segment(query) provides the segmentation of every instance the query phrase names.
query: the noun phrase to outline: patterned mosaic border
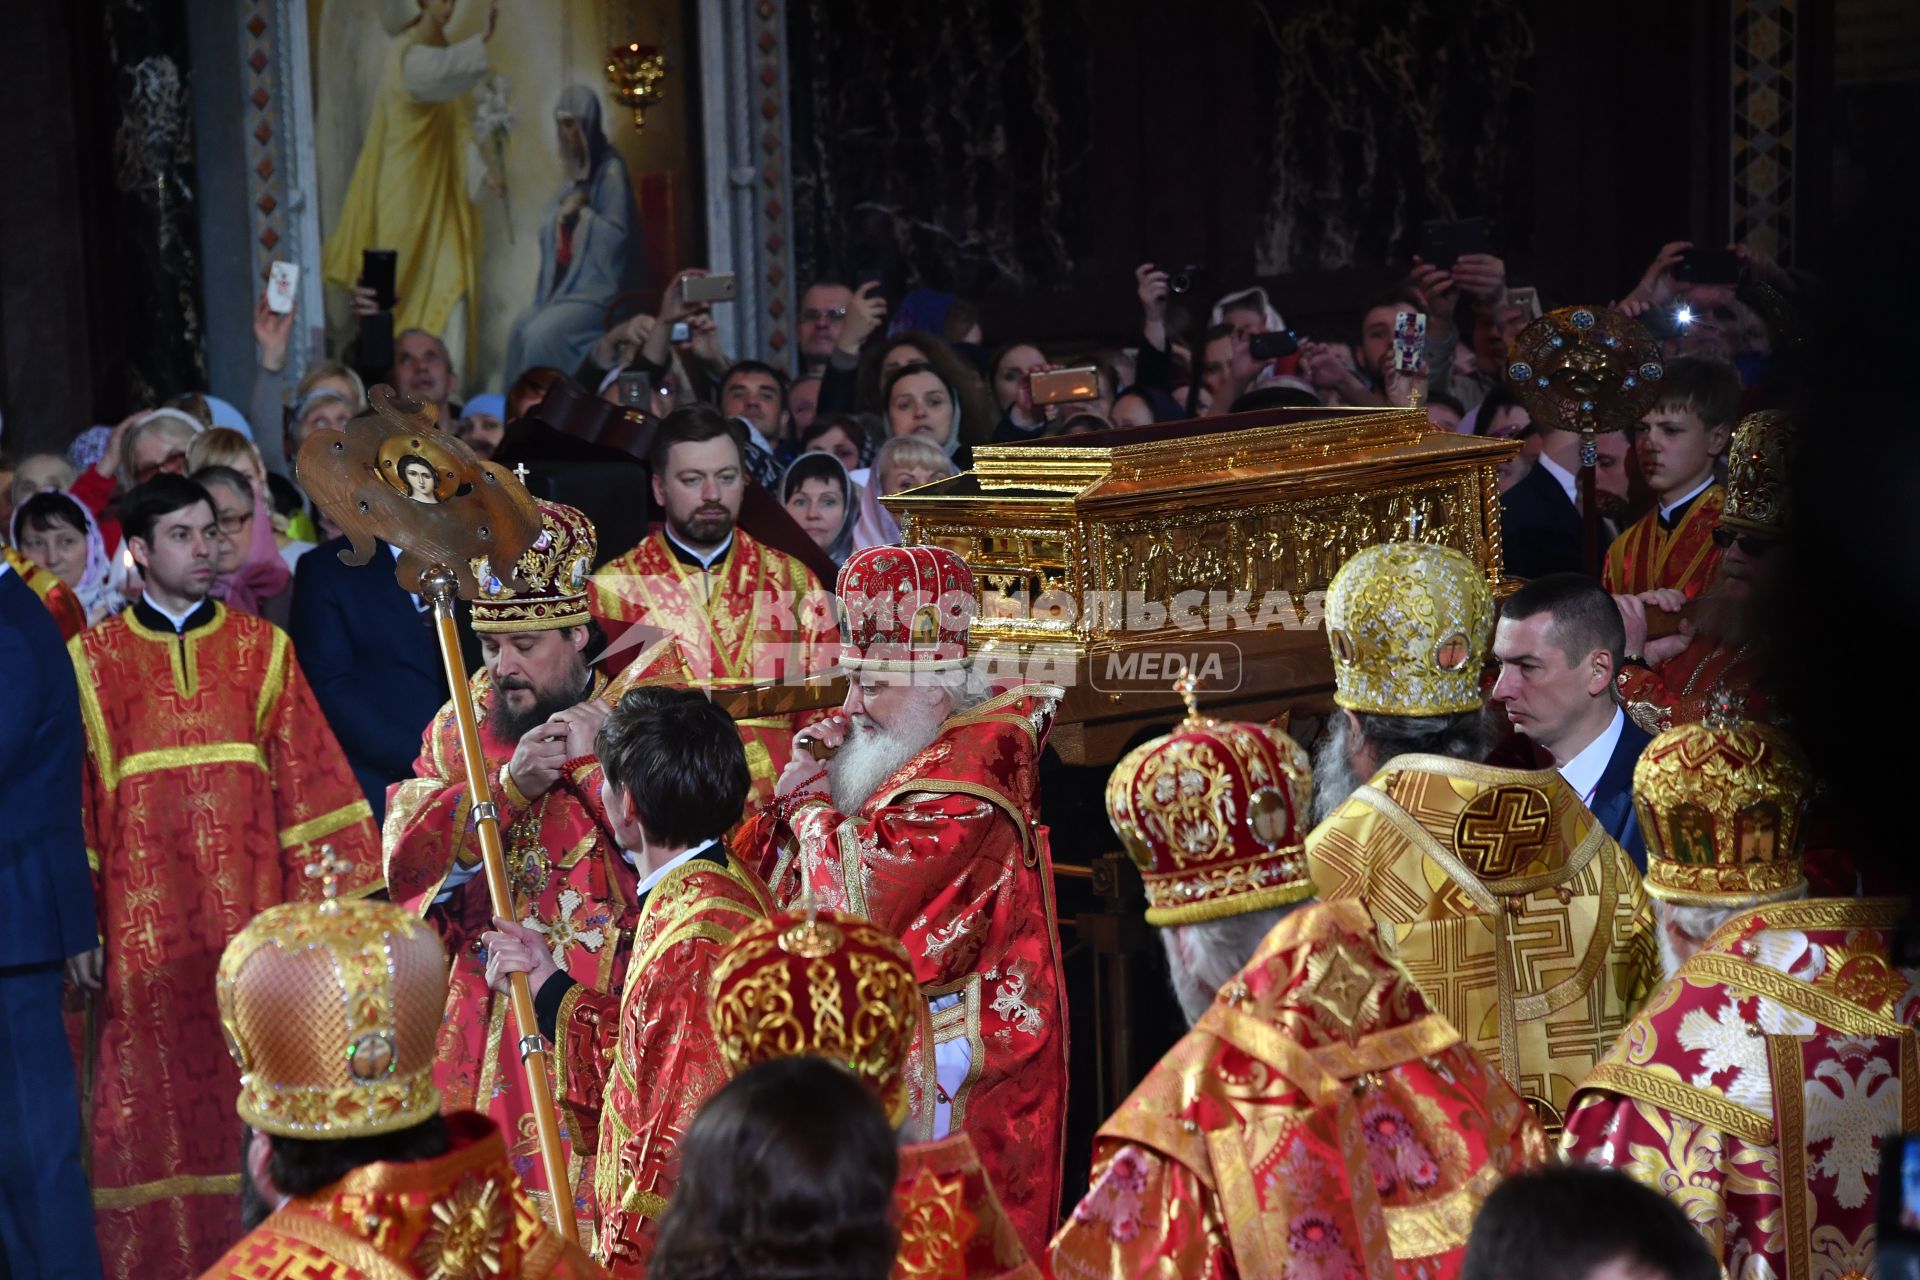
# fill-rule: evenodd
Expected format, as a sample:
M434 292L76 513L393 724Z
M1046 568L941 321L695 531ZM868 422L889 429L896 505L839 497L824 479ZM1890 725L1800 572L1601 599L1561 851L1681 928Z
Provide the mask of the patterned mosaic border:
M1730 146L1731 150L1730 237L1734 243L1748 242L1772 256L1783 265L1792 265L1795 242L1795 203L1798 0L1732 0Z

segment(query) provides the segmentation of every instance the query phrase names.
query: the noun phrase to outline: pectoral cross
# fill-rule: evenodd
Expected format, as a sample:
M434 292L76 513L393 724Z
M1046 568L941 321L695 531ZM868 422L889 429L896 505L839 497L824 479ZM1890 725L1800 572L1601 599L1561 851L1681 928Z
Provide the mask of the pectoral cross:
M328 906L336 905L338 897L338 882L341 876L354 869L354 863L340 859L331 844L323 844L318 860L307 865L304 870L306 877L321 881L323 897Z
M1406 519L1409 540L1418 541L1421 532L1421 528L1425 518L1424 512L1417 508L1410 508L1407 514Z
M529 470L523 461L517 463L512 470L517 479L524 485L529 474Z

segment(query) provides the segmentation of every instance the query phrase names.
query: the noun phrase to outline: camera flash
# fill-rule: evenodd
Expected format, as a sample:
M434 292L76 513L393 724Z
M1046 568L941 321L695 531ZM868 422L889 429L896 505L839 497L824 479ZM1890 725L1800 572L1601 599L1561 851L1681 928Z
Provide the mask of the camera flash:
M1674 320L1677 325L1684 328L1692 324L1694 317L1690 307L1681 304L1675 311Z

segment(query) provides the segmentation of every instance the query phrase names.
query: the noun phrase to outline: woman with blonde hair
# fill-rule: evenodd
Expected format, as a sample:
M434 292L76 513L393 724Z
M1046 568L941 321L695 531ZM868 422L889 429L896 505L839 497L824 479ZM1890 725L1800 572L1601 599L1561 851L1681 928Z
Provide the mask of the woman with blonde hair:
M877 500L882 496L957 474L957 468L942 447L924 436L907 435L889 439L881 447L870 470L863 476L856 474L858 510L853 529L853 546L855 550L873 546L898 544L902 535L897 519Z
M225 468L239 474L249 484L247 493L228 487L236 496L251 503L252 514L243 531L230 531L222 518L222 536L244 539L245 553L236 569L216 582L214 594L252 612L261 612L251 604L262 605L285 592L291 574L281 555L268 488L268 474L257 447L239 432L225 428L212 428L194 439L188 450L189 473L197 477L209 468Z

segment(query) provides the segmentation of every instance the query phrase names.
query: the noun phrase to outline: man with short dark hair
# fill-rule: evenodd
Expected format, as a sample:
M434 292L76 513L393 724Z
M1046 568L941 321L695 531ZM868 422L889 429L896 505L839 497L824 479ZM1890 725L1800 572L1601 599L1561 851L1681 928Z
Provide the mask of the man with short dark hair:
M1721 1273L1718 1261L1696 1233L1681 1205L1613 1170L1552 1166L1513 1176L1497 1186L1480 1207L1467 1246L1459 1280L1717 1280Z
M1666 363L1658 399L1639 424L1636 445L1642 469L1657 505L1612 542L1603 567L1603 584L1613 594L1636 595L1656 589L1679 590L1690 600L1705 591L1720 560L1712 539L1726 494L1715 478L1716 462L1725 451L1738 413L1741 391L1738 375L1727 365L1691 357L1678 357Z
M471 628L479 636L485 665L470 681L486 771L524 927L543 935L556 961L601 989L619 989L634 942L636 874L617 857L613 833L598 808L600 770L592 755L594 734L610 712L609 680L588 663L596 630L587 609L587 572L597 549L593 525L576 508L541 501L541 539L519 562L524 588L512 591L483 559L472 565L482 593L471 603ZM393 901L435 922L454 954L446 1012L437 1053L436 1082L452 1107L483 1110L506 1132L510 1156L528 1162L528 1185L536 1198L551 1196L532 1133L532 1107L505 1001L489 989L476 941L491 926L492 908L474 824L461 736L449 701L426 728L412 777L391 787L384 833L387 876ZM618 679L627 681L682 674L670 643L640 653ZM593 1147L570 1132L568 1147L591 1170ZM582 1219L592 1221L590 1198L575 1202Z
M644 686L627 693L600 727L593 746L601 774L597 806L617 839L621 859L637 877L635 935L642 965L622 987L596 982L590 968L569 973L549 951L549 936L499 917L485 936L488 981L503 994L512 973L528 973L542 1032L560 1054L559 1089L571 1123L599 1134L592 1197L599 1207L599 1255L617 1277L643 1277L679 1170L677 1143L707 1098L725 1082L726 1073L705 1007L713 971L731 939L774 910L764 884L729 853L724 838L741 813L750 785L744 752L729 717L697 691Z
M771 491L778 492L783 456L791 456L792 449L787 434L787 378L782 372L758 360L743 360L734 364L723 377L719 391L719 404L723 414L746 425L744 460L755 481Z
M1618 608L1605 590L1582 574L1557 574L1529 581L1504 602L1494 635L1493 654L1501 668L1489 699L1505 711L1515 730L1551 756L1554 767L1641 871L1645 871L1646 855L1633 804L1633 769L1651 736L1627 718L1614 697L1613 684L1619 668L1625 633Z
M696 404L678 408L660 422L651 445L652 492L664 516L663 526L594 573L592 591L594 614L609 623L665 630L675 635L695 679L705 688L727 688L794 678L826 655L827 619L811 608L820 584L801 561L757 541L736 525L747 482L742 456L753 449L740 441L740 428L710 405ZM771 798L774 781L791 754L792 716L749 718L738 723L754 781L755 804Z
M84 815L103 945L70 961L70 975L93 999L90 1117L95 1217L107 1274L191 1274L206 1266L231 1242L231 1132L212 1121L238 1086L212 999L220 948L263 908L320 892L304 871L324 842L353 864L346 887L355 893L378 890L377 837L368 806L317 706L286 635L269 623L209 599L219 529L207 490L183 476L162 474L130 491L119 508L126 543L144 578L143 598L70 642L87 732Z
M523 1187L496 1126L473 1111L441 1112L441 1095L433 1084L433 1046L446 996L447 955L431 927L392 903L285 904L260 914L229 945L219 964L218 999L230 1053L242 1072L236 1109L243 1121L240 1223L248 1233L207 1271L202 1280L257 1280L261 1277L514 1276L537 1280L572 1280L601 1274L578 1246L562 1241ZM324 884L338 868L324 857L318 868Z

